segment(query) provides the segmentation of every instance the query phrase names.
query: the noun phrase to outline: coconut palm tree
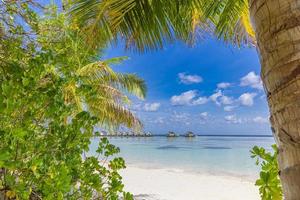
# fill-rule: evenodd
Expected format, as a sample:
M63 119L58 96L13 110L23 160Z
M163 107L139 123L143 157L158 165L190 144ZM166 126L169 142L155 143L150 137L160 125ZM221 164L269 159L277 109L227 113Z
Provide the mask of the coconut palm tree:
M268 101L270 112L270 119L274 136L279 149L279 160L280 175L285 199L289 200L300 199L300 138L299 134L300 128L300 83L299 79L300 69L300 47L299 43L300 29L300 4L299 0L185 0L179 1L167 0L75 0L71 9L73 18L82 25L83 30L100 38L109 39L113 38L122 39L126 42L126 46L143 51L162 47L164 43L179 38L189 42L194 40L197 32L213 31L218 37L228 41L232 41L239 45L252 43L256 45L260 56L261 66L261 75ZM99 31L105 29L107 34L98 35ZM251 27L250 18L252 22Z
M57 15L50 15L49 17L47 13L45 19L41 22L39 27L40 33L37 39L42 47L46 47L56 52L56 57L59 63L49 71L54 74L65 79L63 90L65 103L73 107L78 108L73 110L73 116L82 111L86 111L98 118L99 124L102 128L111 129L116 128L121 125L131 128L141 128L141 123L130 110L130 100L128 95L133 95L139 98L144 99L146 92L146 87L145 82L134 74L117 73L112 70L110 66L121 64L128 57L117 57L104 60L102 57L105 44L101 43L91 47L86 41L86 34L82 34L78 28L72 24L69 24L64 13ZM47 12L51 13L51 9L57 9L50 6ZM41 82L47 82L47 74Z
M146 86L144 81L133 74L123 74L114 72L109 66L109 63L123 60L122 57L91 63L79 68L75 73L75 78L71 81L66 83L64 89L64 97L67 104L73 103L76 104L77 110L73 110L75 114L83 110L87 110L99 119L101 126L107 126L107 128L113 128L122 124L130 128L140 128L142 124L130 111L126 106L131 102L125 93L131 94L143 99L146 93Z

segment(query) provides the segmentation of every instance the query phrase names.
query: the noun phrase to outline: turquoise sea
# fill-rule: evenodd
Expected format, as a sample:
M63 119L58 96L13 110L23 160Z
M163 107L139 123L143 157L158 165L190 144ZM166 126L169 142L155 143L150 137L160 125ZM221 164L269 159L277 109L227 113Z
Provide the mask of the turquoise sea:
M264 147L269 150L274 141L273 137L237 136L198 136L194 138L187 138L183 137L169 138L162 136L155 136L151 137L113 137L109 138L110 142L121 148L120 156L124 157L127 165L132 165L150 168L166 168L179 169L201 173L226 174L249 177L250 178L254 178L258 176L258 168L255 164L255 160L250 157L250 150L255 145ZM92 144L92 150L96 148L97 141L95 140Z

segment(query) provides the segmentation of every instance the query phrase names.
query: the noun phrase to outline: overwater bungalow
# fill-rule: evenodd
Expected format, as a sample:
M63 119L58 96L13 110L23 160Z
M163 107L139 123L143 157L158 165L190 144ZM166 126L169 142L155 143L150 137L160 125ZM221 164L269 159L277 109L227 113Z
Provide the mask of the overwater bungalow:
M177 137L176 133L172 131L170 131L169 133L168 131L167 137Z
M185 137L195 137L195 134L193 132L189 131L185 134Z

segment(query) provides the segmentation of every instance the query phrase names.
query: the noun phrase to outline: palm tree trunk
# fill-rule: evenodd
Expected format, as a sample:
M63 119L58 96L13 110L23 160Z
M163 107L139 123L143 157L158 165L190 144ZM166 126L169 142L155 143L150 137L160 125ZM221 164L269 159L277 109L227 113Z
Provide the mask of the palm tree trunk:
M279 149L279 159L280 177L283 187L284 196L286 200L300 200L300 0L249 0L251 18L254 25L262 69L261 70L261 75L266 92L271 115L270 119L274 136Z

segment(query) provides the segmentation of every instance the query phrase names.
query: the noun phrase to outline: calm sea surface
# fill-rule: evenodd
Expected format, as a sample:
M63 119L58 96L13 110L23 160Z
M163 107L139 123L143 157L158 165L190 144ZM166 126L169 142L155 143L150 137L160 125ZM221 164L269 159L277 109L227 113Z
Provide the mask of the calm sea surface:
M109 138L110 142L121 148L121 155L128 165L133 165L142 167L159 168L165 168L180 169L199 173L228 174L240 176L256 177L258 173L258 168L255 164L255 160L250 157L250 152L249 152L254 145L265 147L268 150L275 140L271 137L239 137L233 136L229 137L219 136L200 136L193 138L187 138L183 137L171 138L154 136L146 138L142 137L130 138L121 137ZM94 151L97 144L97 140L93 140L91 150Z

